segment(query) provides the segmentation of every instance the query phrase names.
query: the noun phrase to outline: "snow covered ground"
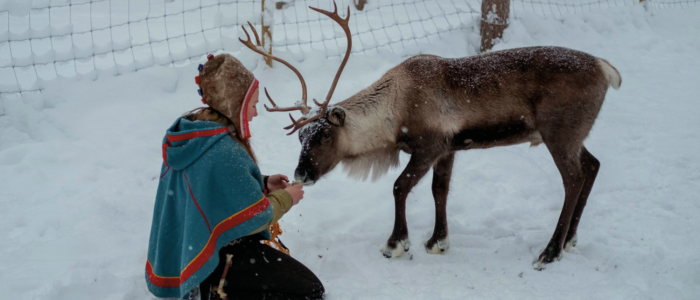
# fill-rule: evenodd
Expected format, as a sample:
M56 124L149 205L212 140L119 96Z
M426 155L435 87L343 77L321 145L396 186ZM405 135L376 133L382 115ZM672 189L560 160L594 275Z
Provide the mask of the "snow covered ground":
M640 6L628 6L545 19L533 13L519 12L495 50L525 46L550 45L570 47L607 59L620 71L623 81L620 91L611 90L585 146L601 161L601 169L579 227L579 246L543 271L534 271L531 265L551 236L563 202L564 193L560 177L545 147L530 148L524 145L458 153L447 207L451 247L444 255L428 255L420 245L430 237L435 219L429 179L422 180L408 199L407 219L413 245L408 255L388 261L378 251L391 232L394 212L391 185L402 169L394 170L376 182L358 182L348 178L339 168L314 186L306 189L306 198L282 219L283 239L294 255L322 279L329 300L344 299L700 299L700 196L700 17L700 7L646 11ZM52 81L41 95L26 94L23 98L4 96L0 99L0 299L149 299L143 276L154 199L161 162L160 142L165 130L178 115L200 105L194 82L196 66L177 68L158 67L95 81ZM285 115L263 112L252 124L254 144L264 174L293 174L300 147L297 138L284 136ZM372 83L403 58L385 53L352 57L334 95L336 103ZM268 69L249 50L239 56L280 103L296 100L301 91L296 77L283 67ZM321 52L301 56L284 55L306 76L310 97L323 98L338 67L338 60L323 60ZM469 30L429 45L424 52L451 57L474 55L478 34ZM409 156L401 156L402 167Z

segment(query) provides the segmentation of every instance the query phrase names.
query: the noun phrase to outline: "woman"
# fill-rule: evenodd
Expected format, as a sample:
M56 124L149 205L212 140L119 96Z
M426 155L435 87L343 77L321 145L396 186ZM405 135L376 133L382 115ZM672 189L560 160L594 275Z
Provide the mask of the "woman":
M324 292L322 284L310 270L291 257L260 242L270 239L270 227L303 198L302 185L289 185L285 175L261 176L249 141L250 135L248 123L257 115L258 81L236 58L225 53L214 57L210 55L205 65L200 65L200 75L195 79L201 88L202 100L209 107L197 109L176 120L168 130L163 142L163 165L156 200L149 244L146 278L149 289L155 296L197 299L215 299L228 293L230 299L322 299Z

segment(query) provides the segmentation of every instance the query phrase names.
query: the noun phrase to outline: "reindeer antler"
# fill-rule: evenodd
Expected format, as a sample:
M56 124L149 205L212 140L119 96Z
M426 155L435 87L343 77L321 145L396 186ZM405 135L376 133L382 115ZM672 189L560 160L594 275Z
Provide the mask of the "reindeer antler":
M331 87L325 101L323 105L318 103L314 101L317 105L323 106L327 106L334 91L339 79L342 72L349 58L351 51L352 46L352 42L351 35L349 27L350 11L350 6L348 6L346 19L342 19L337 12L337 6L334 0L334 11L332 14L331 12L312 7L308 7L313 10L328 16L339 24L344 31L346 35L348 40L348 44L345 56L337 72Z
M302 87L302 101L301 105L290 107L281 108L276 105L267 92L266 88L265 91L267 97L273 106L272 108L264 107L269 111L289 111L300 110L303 114L307 114L310 110L307 104L307 91L305 81L303 77L297 69L287 62L277 57L271 55L261 50L254 45L251 41L250 36L246 30L243 25L242 28L247 37L247 41L243 41L240 37L239 41L247 47L255 52L264 56L275 60L283 64L291 69L298 77L301 83ZM257 32L252 24L249 21L248 23L251 29L256 38L257 46L260 46L260 43Z
M292 134L307 124L325 115L329 103L340 76L349 58L352 46L352 41L348 24L350 16L350 8L348 5L347 16L344 20L337 14L337 6L334 0L334 13L309 6L309 8L327 16L338 23L345 32L348 39L348 47L344 58L337 72L328 94L324 102L320 103L313 99L314 103L321 108L319 112L313 116L308 118L303 117L296 121L289 113L292 124L283 129L294 129L286 135ZM303 93L302 99L302 103L296 106L279 108L271 98L265 88L265 93L268 99L273 106L272 108L265 107L269 112L278 111L290 111L299 110L306 116L311 110L307 104L307 97L305 81L298 70L285 61L271 55L259 49L250 41L250 37L244 26L242 26L248 40L244 41L239 38L242 43L255 52L272 59L279 61L294 71L301 81ZM248 22L256 38L257 46L260 46L257 33L253 26Z

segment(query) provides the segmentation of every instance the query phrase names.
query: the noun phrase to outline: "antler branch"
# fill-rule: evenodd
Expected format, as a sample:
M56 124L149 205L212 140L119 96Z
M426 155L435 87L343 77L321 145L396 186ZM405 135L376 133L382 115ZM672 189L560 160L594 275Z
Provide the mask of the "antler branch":
M331 98L339 79L351 53L352 45L352 40L349 27L350 9L348 5L347 13L347 17L344 19L339 16L337 12L337 5L334 0L334 13L312 7L310 8L329 17L340 25L346 34L348 41L347 51L343 60L337 72L328 94L324 102L320 103L313 99L314 103L320 107L320 112L308 118L303 117L296 121L289 113L292 124L283 128L293 130L286 135L292 134L309 123L325 115ZM243 30L247 37L247 41L238 38L247 47L257 53L280 62L288 67L298 75L302 85L302 104L291 107L278 107L265 88L265 94L273 107L269 108L265 105L266 110L272 112L282 112L300 110L305 116L309 113L310 109L307 104L307 92L305 82L298 70L285 61L263 51L258 48L252 43L249 35L244 26L242 26ZM258 35L252 24L248 22L249 25L256 38L257 46L260 46Z
M294 120L290 113L289 115L291 120L292 120L293 124L286 127L283 129L294 129L286 135L290 135L292 134L303 127L307 124L321 117L323 114L319 113L307 119L304 119L303 117L298 120Z
M272 100L266 90L265 91L268 98L273 106L273 108L265 108L269 111L283 111L300 110L303 114L307 114L310 110L307 104L307 90L304 78L299 71L286 61L269 54L263 51L258 48L253 44L247 31L244 26L241 27L246 35L247 39L245 42L243 39L239 38L239 41L245 45L246 47L259 54L265 57L270 58L279 62L283 64L292 70L298 77L301 83L302 87L302 105L296 106L292 109L284 108L284 110L280 110ZM257 45L260 46L257 32L252 24L248 22L249 25L256 38Z
M317 8L311 7L309 8L313 10L328 16L339 24L344 31L346 35L348 40L348 44L345 56L337 72L331 87L325 101L321 106L327 106L331 98L339 79L342 72L349 58L351 52L352 46L352 40L350 31L349 27L350 11L350 6L348 6L347 11L347 16L344 20L338 15L336 2L334 0L334 9L333 13Z
M308 109L308 107L304 107L303 105L299 105L291 107L278 107L274 101L272 100L267 91L264 87L265 94L270 102L273 106L272 108L268 108L265 104L264 106L268 112L282 112L299 110L303 112L304 109Z

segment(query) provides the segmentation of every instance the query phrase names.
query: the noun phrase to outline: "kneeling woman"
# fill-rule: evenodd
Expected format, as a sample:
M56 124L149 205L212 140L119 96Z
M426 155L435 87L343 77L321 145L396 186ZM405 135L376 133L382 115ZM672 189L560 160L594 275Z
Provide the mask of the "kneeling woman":
M257 115L258 81L236 58L225 53L208 59L200 69L200 75L196 79L208 107L195 110L177 120L168 130L163 142L163 165L156 200L149 244L146 278L149 290L157 297L183 298L208 300L229 294L228 299L323 299L324 289L318 278L306 267L288 255L261 242L270 240L270 227L303 198L302 185L289 186L287 177L282 175L262 176L248 139L250 135L248 124Z

